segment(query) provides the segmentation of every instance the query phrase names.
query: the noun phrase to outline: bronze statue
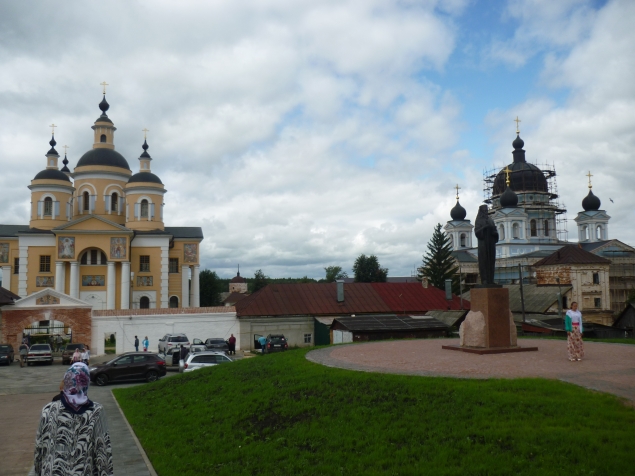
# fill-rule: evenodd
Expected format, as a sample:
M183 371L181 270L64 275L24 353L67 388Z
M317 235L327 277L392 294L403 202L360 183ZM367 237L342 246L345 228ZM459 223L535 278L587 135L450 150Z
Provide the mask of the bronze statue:
M480 205L478 213L475 222L475 234L478 240L478 260L479 272L481 279L481 287L501 287L494 282L496 250L496 246L499 236L494 221L489 217L487 205Z

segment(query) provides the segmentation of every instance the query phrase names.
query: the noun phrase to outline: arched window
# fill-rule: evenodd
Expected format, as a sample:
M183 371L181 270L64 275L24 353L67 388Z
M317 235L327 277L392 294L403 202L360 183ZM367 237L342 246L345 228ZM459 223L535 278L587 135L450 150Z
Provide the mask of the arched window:
M100 138L100 142L102 143L106 143L107 142L107 138L105 134L102 134Z
M499 225L499 240L504 240L505 238L505 232L503 224Z
M534 237L537 236L537 229L536 220L532 219L530 222L530 236Z
M461 233L460 238L460 246L462 247L466 247L466 237L465 233Z
M512 227L512 237L515 239L519 239L520 237L520 231L519 233L520 228L518 224L519 223L514 223Z
M149 309L150 305L150 301L148 297L144 296L142 297L141 297L139 302L141 310L142 309Z
M602 229L601 225L598 225L596 229L596 238L597 240L601 240L603 239L602 234Z
M582 229L582 237L584 241L590 240L589 239L589 231L588 226L584 226Z
M148 210L149 206L148 205L148 201L144 199L144 200L141 201L141 217L144 218L148 218Z
M549 222L548 220L544 220L544 236L549 236Z
M118 210L118 196L116 192L113 192L111 196L111 212L117 212Z
M44 216L52 216L53 206L53 202L51 197L46 197L44 200Z
M171 296L169 300L169 307L172 308L178 308L179 302L179 300L177 296Z
M83 210L86 211L90 211L90 195L88 191L85 191L83 194Z
M83 253L80 259L80 263L83 265L104 265L107 263L107 259L105 253L101 252L102 251L96 249L92 249L87 251Z

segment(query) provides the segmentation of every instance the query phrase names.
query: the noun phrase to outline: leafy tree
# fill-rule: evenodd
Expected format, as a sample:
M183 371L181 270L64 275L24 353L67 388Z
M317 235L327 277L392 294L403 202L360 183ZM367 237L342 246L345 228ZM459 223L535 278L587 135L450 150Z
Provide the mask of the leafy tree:
M265 275L263 271L259 268L255 273L252 284L252 292L255 292L264 287L268 284L269 277Z
M343 279L348 277L346 271L342 271L342 268L339 266L329 266L324 268L326 276L324 281L329 283L338 280Z
M222 279L221 281L216 272L211 270L206 269L201 271L199 275L200 303L201 307L206 307L217 306L221 304L220 293L224 290Z
M423 265L418 270L418 279L427 278L430 284L440 289L445 290L445 279L453 279L453 292L457 295L459 291L458 272L458 268L452 254L452 247L450 239L442 230L442 225L438 223L427 246L428 250L423 257Z
M355 277L355 282L386 282L388 271L388 269L381 267L377 258L375 255L367 256L365 254L361 254L356 260L353 266L353 270Z

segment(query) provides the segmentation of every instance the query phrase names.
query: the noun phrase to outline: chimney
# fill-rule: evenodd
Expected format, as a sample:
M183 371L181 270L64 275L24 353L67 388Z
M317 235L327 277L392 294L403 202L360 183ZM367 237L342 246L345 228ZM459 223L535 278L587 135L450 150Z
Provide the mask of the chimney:
M424 277L421 279L422 287L427 289L428 287L428 281L427 277Z
M336 280L337 292L337 301L340 302L344 302L344 280Z

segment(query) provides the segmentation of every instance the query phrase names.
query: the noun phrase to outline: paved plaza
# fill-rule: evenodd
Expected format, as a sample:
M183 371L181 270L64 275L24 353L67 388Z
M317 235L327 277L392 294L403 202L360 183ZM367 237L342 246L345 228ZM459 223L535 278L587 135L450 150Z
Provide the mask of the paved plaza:
M519 339L519 346L537 346L539 351L533 352L481 355L441 349L441 345L459 345L458 339L425 339L423 340L385 341L330 347L309 352L306 359L328 366L354 370L432 376L443 376L465 378L504 378L539 377L562 380L587 388L613 394L628 399L635 404L635 345L585 342L585 358L579 362L570 362L567 357L567 342L562 340L534 339Z

